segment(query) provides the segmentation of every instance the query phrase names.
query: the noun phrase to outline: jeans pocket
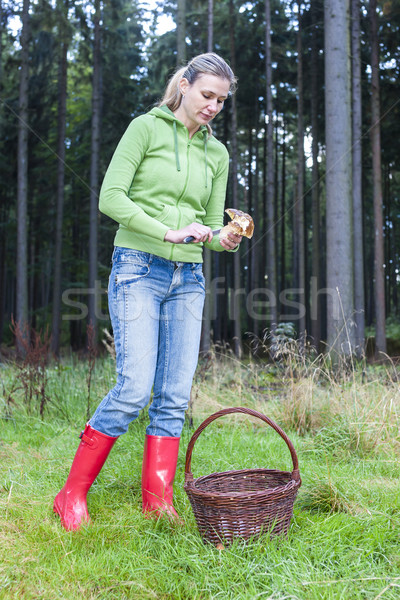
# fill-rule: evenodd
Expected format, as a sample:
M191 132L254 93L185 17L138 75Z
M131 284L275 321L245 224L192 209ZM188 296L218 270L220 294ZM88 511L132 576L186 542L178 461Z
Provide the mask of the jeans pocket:
M133 283L146 277L150 271L150 254L143 252L129 249L118 255L118 260L114 265L113 270L114 282L117 287L122 284L126 284Z
M125 268L119 268L117 272L115 272L114 277L115 284L117 288L121 285L129 285L134 283L145 278L149 274L150 270L150 265L130 264L125 266Z
M149 274L152 255L142 251L124 248L118 248L118 251L114 258L114 262L112 272L112 276L117 289L120 285L133 283L144 278Z

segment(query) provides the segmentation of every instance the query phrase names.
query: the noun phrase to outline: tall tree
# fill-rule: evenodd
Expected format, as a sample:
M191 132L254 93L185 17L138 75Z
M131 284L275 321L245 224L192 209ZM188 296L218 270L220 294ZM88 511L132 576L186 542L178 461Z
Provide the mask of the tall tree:
M3 2L4 1L0 0L0 92L2 88L1 81L2 83L3 63L3 11Z
M318 55L317 34L318 30L317 7L317 0L312 0L311 5L311 20L312 24L311 41L311 119L312 141L312 256L311 315L311 334L313 343L318 351L321 339L321 306L319 290L321 286L321 279L320 228L320 209L319 176L318 158L319 150L318 111L318 98L319 94L318 77Z
M380 104L379 65L379 53L377 7L377 0L370 0L371 46L371 117L372 121L371 128L372 162L373 190L374 222L374 297L376 329L375 334L375 350L377 357L381 352L386 354L385 313L385 297L384 244L382 194L381 151L380 126Z
M180 66L184 64L186 60L186 0L177 0L177 65Z
M22 14L22 28L20 40L21 46L21 58L19 100L18 139L18 177L17 200L17 268L16 291L16 320L23 328L28 322L28 217L27 209L28 201L28 96L29 74L29 43L30 33L29 0L24 0ZM22 351L21 346L17 350Z
M98 304L99 298L97 297L98 261L98 220L99 216L98 209L99 181L100 134L101 120L102 90L101 61L101 0L95 0L93 58L92 97L91 153L90 174L90 205L89 228L89 291L88 306L89 310L88 315L89 323L94 327L94 340L96 337L97 315Z
M207 41L207 52L212 52L214 47L213 40L213 31L214 13L213 0L208 0L208 25L207 32L208 30Z
M254 114L256 121L255 125L254 146L254 175L252 178L251 165L253 158L252 153L250 153L249 160L249 178L253 180L252 193L253 200L250 213L254 220L254 224L255 228L253 237L250 241L250 254L251 266L249 287L251 292L259 287L260 269L260 249L258 243L260 238L259 197L259 172L261 164L259 145L259 134L260 128L258 106L258 94L256 94L256 103ZM257 315L254 315L252 326L252 332L258 339L260 332L260 320Z
M6 280L6 263L5 259L6 255L6 229L3 225L0 231L1 235L0 250L0 345L1 347L3 336L3 330L5 319L6 300L5 296ZM2 0L0 0L0 98L3 97L3 28L3 5ZM6 205L1 202L0 205L0 222L1 224L5 223L8 211ZM3 102L0 105L0 137L3 137L2 125L3 109Z
M67 68L68 64L67 60L68 44L67 38L68 16L68 0L60 0L58 6L60 37L58 77L58 107L57 111L58 115L57 126L57 185L56 208L55 245L54 268L53 302L52 317L52 336L51 347L54 354L58 355L60 347L61 298L62 252L63 226L64 193L65 175L65 143L66 121L67 83Z
M297 177L295 211L294 209L295 221L294 225L295 231L295 238L296 244L294 248L294 257L296 280L296 285L298 289L297 295L299 304L298 333L300 339L304 342L304 338L306 333L306 276L305 271L306 267L305 250L305 226L304 203L304 118L303 69L302 28L301 0L298 0L298 7L297 57L297 170Z
M326 218L327 240L327 311L328 347L336 351L333 357L349 355L354 349L353 306L353 249L351 171L351 107L350 84L349 0L325 0L324 10L325 34L325 107L326 129Z
M275 196L273 132L274 134L273 113L272 84L272 63L271 40L271 11L270 0L265 0L265 66L266 88L265 92L266 96L266 183L265 192L266 214L267 221L266 224L266 255L267 285L274 300L270 304L270 326L271 330L275 330L278 320L276 262L276 231L274 203Z
M280 289L283 290L286 288L286 201L285 203L286 195L286 124L283 118L282 123L281 161L282 164L281 169L281 195L280 230Z
M354 251L354 281L355 335L356 354L360 357L364 351L365 329L364 278L363 237L362 177L362 103L361 70L360 25L360 0L351 0L351 40L352 84L352 181L353 203Z
M211 297L213 287L211 286L212 270L212 255L210 250L204 247L203 265L205 278L207 287L207 291L204 308L201 341L201 352L208 353L210 349L211 335L211 311L213 303L216 299ZM213 0L208 0L208 14L207 49L208 53L213 51Z
M241 319L238 295L240 288L240 255L237 251L233 256L233 323L234 331L233 342L235 355L240 358L242 354L241 335ZM232 166L231 170L232 186L232 208L238 208L238 158L237 135L237 112L236 95L234 94L231 99L231 162ZM236 72L236 60L235 56L236 52L235 43L235 25L234 4L233 0L229 0L229 7L230 59L233 72Z

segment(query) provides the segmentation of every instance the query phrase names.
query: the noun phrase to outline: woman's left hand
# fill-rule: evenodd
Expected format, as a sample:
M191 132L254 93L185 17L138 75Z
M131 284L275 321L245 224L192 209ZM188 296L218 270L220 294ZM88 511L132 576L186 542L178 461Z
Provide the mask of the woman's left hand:
M227 237L221 238L220 239L220 243L222 247L226 250L232 250L236 248L241 242L242 240L242 236L237 235L233 233L229 233Z

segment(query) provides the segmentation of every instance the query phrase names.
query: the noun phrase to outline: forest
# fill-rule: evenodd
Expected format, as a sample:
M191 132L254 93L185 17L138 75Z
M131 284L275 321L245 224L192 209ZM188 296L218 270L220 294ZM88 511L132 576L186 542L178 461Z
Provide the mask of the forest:
M238 88L213 124L214 135L229 148L230 172L226 204L252 214L255 222L255 237L243 241L237 254L205 252L204 265L207 282L207 300L203 320L202 350L207 350L211 343L229 344L237 356L283 334L319 350L335 348L340 354L399 354L400 214L400 4L394 0L268 0L245 2L234 0L184 0L147 3L134 0L0 0L0 342L4 349L13 345L16 324L27 331L48 332L55 356L66 348L74 351L87 347L88 327L99 341L109 329L106 290L116 223L98 212L98 195L103 177L115 147L131 119L151 109L160 98L167 80L177 66L199 53L214 50L228 61L238 78Z
M393 0L0 0L0 597L9 600L123 600L254 600L259 597L274 600L398 600L400 587L399 516L400 382L400 1ZM145 518L142 501L143 475L149 424L155 394L114 446L106 463L99 437L117 440L94 429L95 443L81 431L118 377L117 356L106 301L116 223L98 211L99 191L113 152L131 120L155 107L171 74L193 56L210 51L220 54L237 74L238 86L212 124L214 135L227 147L230 164L225 207L250 213L256 226L252 239L243 238L238 252L204 252L206 294L200 354L174 465L174 505L179 518ZM217 477L207 530L214 530L217 514L221 541L215 546L204 540L184 482L209 481ZM65 530L53 503L62 490L70 491L76 486L87 491L90 520L77 531ZM241 530L235 539L226 539L231 516ZM165 360L165 370L179 383L181 374ZM287 534L274 535L283 518L289 526ZM258 518L266 506L271 511L267 521ZM140 360L139 384L145 370Z

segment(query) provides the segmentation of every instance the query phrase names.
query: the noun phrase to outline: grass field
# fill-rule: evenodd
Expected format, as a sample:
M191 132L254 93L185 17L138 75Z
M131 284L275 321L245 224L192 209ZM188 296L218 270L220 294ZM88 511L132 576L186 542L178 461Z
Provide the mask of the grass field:
M302 480L288 537L270 539L266 536L248 544L238 541L223 550L204 544L197 530L192 510L183 488L185 451L193 430L189 420L183 431L175 487L175 505L184 521L183 525L145 520L141 513L140 476L144 433L148 415L142 415L118 441L87 498L93 524L74 534L64 531L52 510L53 498L63 484L79 441L77 437L85 422L88 405L88 368L86 360L69 359L46 368L45 377L38 380L29 399L21 382L26 375L12 365L1 365L2 395L0 399L0 599L158 599L162 600L251 599L376 599L400 599L400 489L399 478L400 438L399 427L400 397L398 375L394 367L358 366L334 375L322 360L309 363L290 361L278 366L239 362L229 355L200 363L193 391L193 401L189 413L195 427L210 413L227 406L247 406L265 413L285 429L297 451ZM215 421L202 433L193 450L192 471L195 476L236 468L261 467L291 470L290 454L282 439L262 422L239 414ZM90 384L90 407L92 411L115 378L112 358L98 359Z

